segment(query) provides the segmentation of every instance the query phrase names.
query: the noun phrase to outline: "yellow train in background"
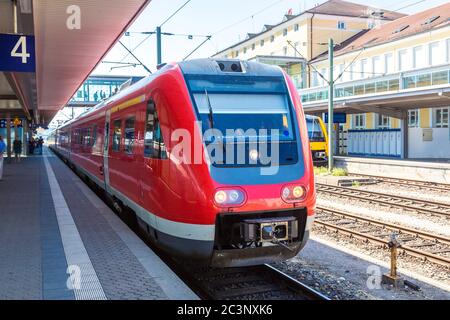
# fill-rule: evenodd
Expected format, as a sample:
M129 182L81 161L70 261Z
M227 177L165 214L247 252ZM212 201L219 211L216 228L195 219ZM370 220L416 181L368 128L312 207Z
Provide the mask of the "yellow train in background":
M306 120L311 151L312 152L313 162L315 166L326 166L328 163L328 137L326 127L323 121L320 117L310 115L306 115Z

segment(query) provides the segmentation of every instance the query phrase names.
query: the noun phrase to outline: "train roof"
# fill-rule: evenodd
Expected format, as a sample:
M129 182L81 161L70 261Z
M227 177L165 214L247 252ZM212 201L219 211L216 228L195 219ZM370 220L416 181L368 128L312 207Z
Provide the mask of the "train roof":
M157 71L119 92L115 95L101 102L85 112L63 124L60 128L64 127L71 124L81 118L91 114L100 109L101 109L115 101L119 100L134 91L144 87L159 75L170 69L178 65L184 75L239 75L244 77L247 76L277 76L279 77L283 75L281 67L269 65L256 62L233 59L222 59L204 58L202 59L196 59L175 63L167 64Z
M178 64L185 75L230 75L253 76L282 76L282 70L277 66L269 65L256 62L233 59L220 59L207 58L203 59L197 59L179 62Z

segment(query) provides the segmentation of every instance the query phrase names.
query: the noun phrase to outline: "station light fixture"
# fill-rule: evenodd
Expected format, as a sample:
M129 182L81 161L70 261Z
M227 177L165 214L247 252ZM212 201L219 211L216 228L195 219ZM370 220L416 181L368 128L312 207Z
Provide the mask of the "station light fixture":
M32 12L32 7L31 0L19 0L20 10L22 14L31 14Z

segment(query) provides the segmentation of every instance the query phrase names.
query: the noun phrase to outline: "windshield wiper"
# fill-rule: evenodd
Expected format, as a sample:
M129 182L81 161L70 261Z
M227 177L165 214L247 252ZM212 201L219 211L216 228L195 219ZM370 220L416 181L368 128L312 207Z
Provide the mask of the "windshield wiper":
M213 129L214 127L213 111L211 103L207 90L205 88L205 95L207 100L209 112L209 116L208 116L210 124L210 128Z

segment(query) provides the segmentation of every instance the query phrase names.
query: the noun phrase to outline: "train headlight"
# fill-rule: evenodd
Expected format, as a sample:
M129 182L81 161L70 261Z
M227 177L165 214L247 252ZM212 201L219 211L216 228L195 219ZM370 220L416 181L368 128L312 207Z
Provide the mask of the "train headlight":
M239 206L243 204L246 198L245 193L243 190L236 188L232 188L234 189L220 189L215 192L214 199L216 205L222 207Z
M249 156L250 160L255 161L257 161L259 157L259 154L257 150L256 149L252 149L249 153Z
M227 195L225 191L221 190L219 191L217 191L214 198L217 204L221 204L225 203L227 199Z
M284 201L289 202L296 202L300 201L304 199L306 195L306 191L305 187L298 185L290 185L292 186L287 186L283 187L281 196Z

